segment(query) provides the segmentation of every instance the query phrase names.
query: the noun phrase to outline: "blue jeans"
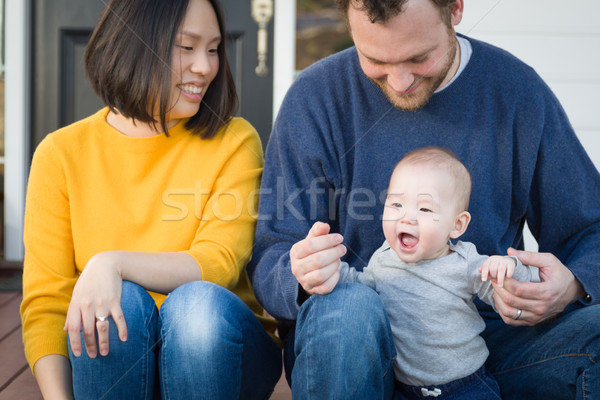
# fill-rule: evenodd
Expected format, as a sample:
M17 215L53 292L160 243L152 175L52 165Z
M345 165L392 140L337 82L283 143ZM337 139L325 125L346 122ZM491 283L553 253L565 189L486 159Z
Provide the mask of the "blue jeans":
M238 399L267 399L281 375L281 351L273 339L268 335L250 309L233 293L215 284L198 281L183 285L169 294L159 311L150 295L140 286L130 282L123 282L121 303L128 330L128 340L122 343L118 338L116 326L110 318L109 345L109 355L90 359L85 351L80 357L74 357L69 346L70 357L73 373L75 399Z
M311 399L390 399L393 393L394 382L393 364L395 355L395 350L389 321L380 299L376 292L362 284L351 283L340 285L331 293L325 296L313 295L301 307L296 324L295 341L293 335L287 342L286 352L295 346L294 353L286 355L286 371L291 371L291 387L294 400ZM290 362L294 367L290 370Z
M500 384L503 399L561 399L600 400L600 305L579 308L563 314L553 321L532 327L511 327L500 320L492 319L486 320L487 329L482 334L491 353L486 364L489 371L493 373Z
M422 399L426 397L438 397L445 400L501 400L499 387L497 381L483 366L474 373L466 377L444 384L424 387L416 386L409 386L397 381L394 396L394 400L409 400ZM440 392L436 395L435 390Z
M333 399L392 399L394 382L392 366L395 354L390 326L381 301L374 291L359 284L343 284L326 296L313 295L301 306L295 329L286 341L284 356L287 376L291 383L294 399L314 398ZM587 400L600 399L600 306L587 306L564 314L552 322L533 327L514 328L504 324L503 320L489 320L483 335L491 353L486 366L498 381L503 399L583 399Z

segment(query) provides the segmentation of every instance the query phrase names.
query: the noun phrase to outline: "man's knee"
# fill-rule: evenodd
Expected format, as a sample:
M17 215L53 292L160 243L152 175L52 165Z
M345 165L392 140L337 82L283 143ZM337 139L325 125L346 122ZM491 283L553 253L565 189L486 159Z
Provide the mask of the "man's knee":
M294 354L287 354L286 363L287 372L292 367L292 389L296 397L302 398L308 393L317 393L325 398L336 396L344 397L349 389L346 382L353 381L352 391L357 390L361 393L368 393L360 398L381 398L381 394L392 387L392 369L395 353L390 325L382 302L377 293L365 285L352 283L338 286L332 293L322 296L314 295L302 305L297 322L294 340Z
M348 283L337 286L330 294L324 295L312 295L302 306L299 313L298 320L314 318L314 314L334 321L338 319L347 323L359 323L364 320L365 321L378 322L384 320L387 322L387 317L381 300L376 292L363 284L353 283Z
M581 343L580 347L585 350L586 350L596 358L600 356L600 305L592 305L576 310L567 315L568 320L567 324L568 328L573 334L573 340L576 341L581 340L585 343Z
M391 331L389 321L382 302L377 293L365 285L353 283L339 285L329 295L314 295L305 302L300 309L296 329L296 340L317 335L325 341L339 341L335 338L343 338L343 342L353 347L360 342L380 342L382 338L391 340Z

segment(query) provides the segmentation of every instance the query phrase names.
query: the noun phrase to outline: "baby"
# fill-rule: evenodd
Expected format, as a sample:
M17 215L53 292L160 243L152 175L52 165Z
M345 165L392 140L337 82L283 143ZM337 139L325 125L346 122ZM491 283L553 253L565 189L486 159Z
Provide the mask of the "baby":
M445 397L450 394L459 398L500 398L498 384L484 366L489 353L483 338L479 335L486 327L473 302L475 296L493 306L491 279L502 285L505 279L512 278L522 281L539 281L537 269L523 265L515 257L487 256L478 255L474 244L463 242L451 243L449 239L457 239L465 232L472 216L467 212L471 188L470 174L460 160L448 150L436 147L428 147L411 151L396 165L390 180L383 216L384 243L373 255L362 273L344 263L340 264L340 282L361 282L375 289L382 299L390 321L397 354L394 366L397 391L407 398L421 398L428 395Z

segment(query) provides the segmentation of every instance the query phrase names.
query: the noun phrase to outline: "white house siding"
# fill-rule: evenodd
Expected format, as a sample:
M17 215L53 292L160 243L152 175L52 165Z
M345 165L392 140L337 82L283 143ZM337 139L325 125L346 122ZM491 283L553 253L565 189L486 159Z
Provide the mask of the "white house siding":
M595 165L600 169L600 24L597 19L600 14L600 3L596 0L574 0L567 2L555 0L465 0L463 20L457 27L457 31L496 45L509 51L534 68L552 89L563 105L578 136ZM527 229L525 236L525 247L529 250L537 251L537 244Z
M295 48L296 40L295 36L296 22L296 0L275 0L273 38L274 36L274 45L273 54L277 54L273 61L274 65L273 78L273 120L275 120L280 106L286 93L294 78L295 68Z
M577 134L596 166L600 169L600 25L598 18L600 11L600 3L596 0L574 0L567 2L555 0L465 0L463 22L457 27L457 31L499 46L509 51L533 67L548 84L562 103Z

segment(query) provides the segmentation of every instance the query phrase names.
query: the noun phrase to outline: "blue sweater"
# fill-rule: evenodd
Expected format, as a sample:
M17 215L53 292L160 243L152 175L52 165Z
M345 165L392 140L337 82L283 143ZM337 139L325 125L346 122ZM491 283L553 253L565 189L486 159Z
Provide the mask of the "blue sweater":
M298 283L291 271L289 251L294 243L304 238L315 221L329 222L333 232L340 232L349 251L343 260L359 271L366 266L372 254L384 240L381 224L386 189L393 167L405 153L419 147L436 145L448 148L460 158L472 174L473 186L470 207L472 222L460 240L474 242L481 254L506 254L507 247L523 248L522 228L526 221L539 244L539 251L553 253L573 272L595 304L600 298L600 176L579 142L558 100L534 70L503 50L469 38L474 52L464 71L452 84L433 96L426 106L415 112L402 111L393 107L384 94L362 73L354 47L320 61L301 73L288 92L279 113L267 148L253 259L247 268L258 299L275 318L294 320L298 311Z

